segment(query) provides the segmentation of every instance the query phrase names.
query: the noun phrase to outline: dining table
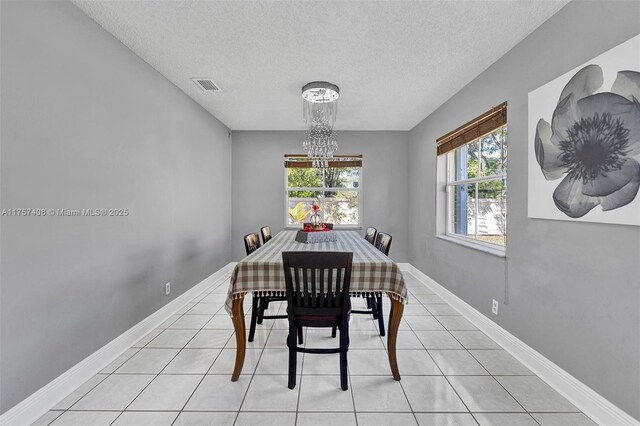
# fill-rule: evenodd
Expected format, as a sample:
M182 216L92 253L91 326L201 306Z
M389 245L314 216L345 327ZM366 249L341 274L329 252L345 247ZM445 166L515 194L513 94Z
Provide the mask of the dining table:
M341 251L353 253L350 295L355 296L376 296L384 293L388 295L391 305L388 323L387 342L388 358L393 378L398 381L401 379L397 364L396 351L397 334L405 304L408 302L408 291L401 272L397 264L367 241L358 232L351 230L339 230L331 231L336 237L322 242L304 243L296 241L297 230L285 229L276 235L264 245L237 263L231 276L225 307L233 322L236 340L236 356L231 381L237 381L241 373L245 359L246 343L245 315L243 305L245 295L250 292L259 297L286 295L286 290L282 257L283 251Z

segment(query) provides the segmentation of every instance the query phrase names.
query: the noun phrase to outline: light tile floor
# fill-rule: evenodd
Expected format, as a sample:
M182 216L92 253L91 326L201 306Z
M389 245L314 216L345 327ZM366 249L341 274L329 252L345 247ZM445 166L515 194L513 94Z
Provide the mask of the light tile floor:
M351 318L349 361L349 391L340 390L338 355L299 354L297 386L293 391L287 388L287 320L266 320L258 327L254 342L248 344L243 373L236 383L230 381L236 347L232 324L223 306L227 288L225 283L205 291L96 375L61 401L34 424L39 425L175 425L378 425L595 425L589 418L474 326L412 275L403 273L411 294L399 331L397 356L402 379L399 383L392 379L387 359L386 340L378 335L377 323L369 316L355 315ZM327 329L310 329L305 331L305 344L316 347L330 347L338 344ZM284 303L270 305L270 310L284 312ZM245 309L249 314L251 298L246 298ZM364 303L364 299L353 299L354 307ZM384 305L388 319L389 300Z

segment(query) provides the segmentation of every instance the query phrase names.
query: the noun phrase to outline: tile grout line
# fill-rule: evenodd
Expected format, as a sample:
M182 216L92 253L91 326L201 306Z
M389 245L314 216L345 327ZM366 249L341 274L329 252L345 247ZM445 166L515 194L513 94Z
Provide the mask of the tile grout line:
M475 422L479 425L479 422L469 408L467 404L460 395L459 393L451 383L448 378L444 373L429 351L425 345L425 350L442 374L449 386L454 392L458 398L465 407ZM462 343L458 341L452 333L436 318L436 321L441 324L450 335L461 345L464 350L466 349ZM411 327L411 325L408 326Z
M533 419L536 424L540 424L539 423L522 404L519 400L514 397L502 384L499 380L497 380L495 376L485 368L489 374L505 391L514 401L516 401L524 411L527 415ZM471 356L478 362L482 365L479 360L477 360L473 354L469 351L468 351ZM528 375L521 375L523 376L515 375L508 375L509 377L513 376L526 377L531 377Z
M173 420L172 425L174 425L177 420L183 412L186 407L193 396L204 380L215 363L221 355L224 348L231 338L233 338L233 333L226 341L224 346L219 351L215 358L189 396L186 400L175 419ZM206 322L194 336L192 339L200 333L209 322L210 320ZM171 362L171 361L161 370L160 374L166 369ZM185 347L176 354L176 358L186 347L186 344ZM216 316L220 309L219 308L217 312L212 315L211 319ZM204 299L204 297L199 300L194 307ZM188 313L193 307L183 314L183 315L187 315ZM211 290L215 290L218 286ZM212 294L210 291L208 294ZM204 349L210 349L209 347ZM175 357L171 360L175 359ZM191 340L187 344L188 344Z
M355 426L358 426L358 421L357 410L353 388L353 386L352 375L349 366L348 369L347 373L348 375L349 389L351 396L353 407L353 413L355 420Z
M147 385L141 390L121 412L109 425L113 425L131 405L154 381L159 377L161 373L172 360L185 348L202 329L202 328L196 332L183 346L182 348L178 348L179 350L173 358L163 367ZM187 313L184 314L180 314L178 319L177 319L169 324L167 328L164 329L165 331L169 329L168 327L169 327L180 319L180 318ZM206 292L206 289L198 295L196 296L192 299L190 300L194 300L199 297L204 293ZM138 352L147 347L154 339L153 340L149 342L142 348ZM196 306L202 299L207 296L203 296L196 302ZM176 420L178 416L179 417L182 410L179 410L178 414L176 417ZM113 370L115 371L111 374L115 374L117 370ZM160 349L165 349L163 348L157 348ZM120 368L123 366L119 367ZM174 420L175 423L175 418Z
M264 344L261 349L260 355L256 363L256 367L253 371L249 380L246 391L245 391L241 402L236 413L233 425L237 423L239 415L242 411L242 407L244 404L254 378L256 375L257 369L264 354L265 349L268 342L271 336L275 322L273 322L270 327L266 338ZM245 321L247 315L245 315ZM239 381L241 375L238 378ZM245 348L246 351L246 345Z
M495 382L497 382L514 401L518 404L531 419L537 424L540 424L521 403L496 379L493 374L491 374L481 362L477 360L466 346L460 342L460 340L449 330L437 319L439 318L435 318L449 333L464 349L472 358L478 362L481 366L489 375L489 377L493 378ZM453 387L449 381L445 374L445 377L450 386L452 387L465 406L466 408L466 404L458 394L457 390ZM472 412L470 411L469 411L472 416L477 423L479 423ZM422 283L422 281L418 280L420 282L428 288L430 288L424 283ZM501 346L499 350L504 350ZM422 303L419 299L418 301L422 304ZM431 357L431 355L427 349L427 351L430 355ZM465 316L459 315L463 317ZM449 304L446 305L450 306Z
M297 425L298 421L301 393L303 380L304 362L306 357L306 353L302 351L302 357L300 373L300 378L297 401L296 404L296 408L294 420L294 425ZM303 330L303 336L305 348L307 343L307 330ZM297 365L295 371L296 377L297 375ZM297 358L297 351L296 356ZM275 321L274 324L275 327Z
M454 392L464 406L477 424L479 423L467 405L458 392L452 385L440 366L435 360L429 351L424 344L418 337L413 329L409 323L408 325L409 327L418 341L423 345L424 349L434 364L438 369L446 381L449 386ZM417 423L417 418L412 407L412 411ZM449 331L450 335L455 338Z
M424 344L422 345L424 346L426 351L431 358L434 363L443 375L448 384L465 407L475 422L479 425L480 423L471 411L466 403L462 398L458 392L453 386L446 375L444 375L444 373L431 354ZM448 330L443 326L448 333L468 352L468 349ZM442 324L436 317L436 321L442 325ZM410 324L409 323L409 327L412 328ZM422 342L419 338L418 340L422 343ZM487 373L489 373L488 370ZM415 335L415 330L414 333ZM417 339L417 334L416 337Z
M101 383L108 379L110 377L116 375L127 375L125 374L116 374L117 370L125 364L144 349L171 349L169 348L151 348L147 347L153 340L161 334L168 329L169 326L176 322L179 318L169 324L167 328L163 328L161 332L144 345L145 346L134 348L133 346L128 349L138 349L133 354L117 366L113 368L111 372L106 375L108 376L95 386L88 392L76 400L69 408L64 410L63 414L69 411L76 411L80 412L87 411L108 411L119 412L119 415L109 424L113 424L126 410L140 395L155 380L160 374L160 373L154 375L153 373L149 374L144 374L140 373L139 375L153 375L155 376L131 401L125 408L124 410L70 410L74 406ZM190 300L194 300L201 295L206 292L206 289L198 295ZM177 354L171 359L173 360L184 348L184 347L182 349L178 348L179 350ZM57 420L59 416L53 420L50 424ZM180 317L185 314L179 314ZM141 340L147 337L145 336ZM161 371L165 369L163 368Z
M524 413L528 414L530 418L532 418L535 422L539 424L536 419L531 416L529 412L506 388L495 378L493 374L487 370L481 362L477 360L469 350L451 331L446 328L446 326L439 321L438 318L435 318L449 333L464 349L472 358L478 362L481 366L489 375L494 381L498 383L500 387L502 387L509 396L524 410ZM455 390L451 384L448 378L444 377L448 380L447 381L457 394L457 390ZM471 411L470 412L471 414L474 418L475 421L479 423ZM458 394L458 397L462 400L462 399ZM504 350L501 346L500 349ZM466 407L466 403L463 402ZM425 286L427 285L423 283ZM449 304L446 305L450 306ZM430 352L429 355L431 355Z
M121 363L117 366L115 366L111 372L104 374L108 377L106 377L101 381L90 389L85 393L84 393L74 402L67 408L62 410L50 410L47 412L54 411L62 411L62 413L50 422L47 423L47 425L50 425L63 415L68 411L90 411L88 410L71 410L75 405L92 391L99 385L106 380L112 375L121 367L144 348L146 345L142 347L136 347L132 346L127 349L127 350L132 349L136 349L136 352L135 352ZM94 375L93 377L94 377L101 374L104 369ZM111 423L115 422L117 419L122 413L121 411L120 414ZM156 336L155 335L154 339L151 339L147 344L154 340ZM193 300L200 295L196 295L192 300ZM67 397L72 394L75 390L70 393ZM138 397L139 395L138 393L134 399ZM145 335L141 340L145 338L147 336ZM191 301L187 302L191 304ZM137 344L139 342L137 342L133 344ZM120 411L118 410L112 410L115 411ZM162 333L162 332L158 334L158 335ZM176 314L171 314L174 315Z
M203 326L198 329L171 329L170 327L186 315L199 315L197 314L188 314L196 306L201 303L208 294L215 294L212 292L222 286L219 284L215 287L211 287L205 290L200 294L195 297L191 300L200 299L184 312L180 314L171 314L178 317L159 332L156 336L148 341L143 347L137 347L131 346L128 350L134 349L133 353L112 369L110 373L103 373L99 372L95 375L107 376L105 378L78 397L68 408L59 410L50 409L54 412L59 413L57 417L50 421L48 424L52 424L68 411L75 412L98 412L103 411L119 413L113 421L112 424L116 422L126 411L133 412L176 412L176 410L127 410L153 382L158 379L171 363L186 349L188 344L201 332L205 330L205 326L210 322L212 318L219 314L224 307L219 308ZM132 400L123 410L73 410L72 408L76 405L105 380L112 376L141 375L148 375L145 373L116 373L120 368L138 354L144 349L154 350L155 349L173 349L171 348L157 348L147 347L161 334L169 329L174 330L197 330L195 334L181 347L177 347L178 351L160 370L158 373L150 373L149 376L154 376L151 380ZM444 317L457 316L467 319L462 315L433 315L421 300L416 297L409 289L410 294L418 301L417 305L422 307L430 314L407 315L403 315L403 320L407 317L432 317L442 326L449 336L461 345L461 349L430 349L443 351L450 350L454 350L463 351L469 354L473 360L479 364L483 370L487 372L487 375L477 374L464 375L452 374L451 377L490 377L499 384L502 389L525 411L521 412L506 412L502 411L492 412L479 412L475 414L525 414L537 424L539 423L531 414L505 387L502 383L497 380L497 377L539 377L534 374L517 374L495 375L491 373L479 359L475 357L471 351L476 349L466 347L451 331L468 331L466 330L449 330L442 322L439 317ZM440 375L421 374L422 377L431 376L437 377L439 376L444 377L448 384L453 390L473 419L478 422L475 416L453 386L449 380L449 376L445 375L422 340L418 339L417 331L423 330L415 330L408 322L407 326L413 337L419 341L423 349L401 349L401 351L407 350L425 351L440 372ZM261 347L256 367L251 374L248 385L241 402L235 417L234 423L237 423L240 414L253 380L258 373L258 368L267 348L268 341L273 335L273 330L280 330L275 328L277 322L273 321L268 329L268 333L264 343ZM225 347L235 338L233 332L218 353L199 382L191 393L173 421L172 424L176 422L179 417L183 413L186 406L218 360L225 349L233 349ZM295 415L295 422L298 422L299 409L300 405L302 383L304 378L302 373L306 359L305 354L303 354L301 365L301 371ZM348 377L351 388L351 398L353 405L353 412L357 426L358 422L358 412L355 403L355 398L352 379L351 367L348 372ZM388 348L384 343L384 338L380 336L376 321L369 318L374 324L372 329L352 330L365 333L376 330L378 338L382 340L383 345L382 347L388 355ZM414 420L417 421L416 413L423 413L414 411L402 382L400 382L401 388L413 415ZM575 414L580 413L584 415L580 410L569 412L558 412L546 411L543 413L548 413L567 414L571 413ZM496 348L477 348L477 350L490 351L505 350L501 347ZM361 347L357 350L370 351L374 351L379 349L370 347ZM445 302L441 303L430 303L433 304L451 306ZM174 375L194 375L187 373L177 373ZM362 376L378 376L378 374L365 374ZM416 281L429 288L427 285L416 279ZM212 412L205 410L195 410L199 412ZM213 348L192 348L195 349L215 349ZM318 376L325 376L322 373ZM532 413L539 413L536 410ZM480 331L476 329L471 331Z

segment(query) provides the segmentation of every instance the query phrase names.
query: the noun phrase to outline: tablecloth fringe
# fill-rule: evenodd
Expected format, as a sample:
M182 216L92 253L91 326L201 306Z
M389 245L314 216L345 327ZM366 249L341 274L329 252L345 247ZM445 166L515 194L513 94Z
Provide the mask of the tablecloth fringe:
M374 292L360 291L350 292L351 296L358 297L380 297L384 293L395 300L399 301L404 304L408 303L407 299L398 294L393 292L379 291ZM286 297L286 291L262 290L257 291L253 291L253 294L258 297ZM240 292L232 294L232 299L237 299L244 296L246 292Z
M286 291L281 291L266 290L262 291L253 291L253 295L259 297L286 297L287 294Z
M397 293L391 292L387 292L387 295L391 298L400 302L403 304L408 304L408 296L406 297L404 297Z
M382 292L350 292L351 296L360 297L380 297L382 296Z

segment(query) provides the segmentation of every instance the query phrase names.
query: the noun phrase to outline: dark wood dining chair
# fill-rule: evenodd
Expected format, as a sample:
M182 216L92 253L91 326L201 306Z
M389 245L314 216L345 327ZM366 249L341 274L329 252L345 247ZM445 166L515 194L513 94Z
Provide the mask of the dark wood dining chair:
M246 251L247 256L249 255L261 247L260 240L257 234L255 233L252 233L245 235L243 239Z
M365 236L365 240L367 240L370 244L374 245L376 240L377 230L377 229L373 227L369 227L366 229Z
M392 236L388 234L383 232L379 232L376 238L375 243L375 247L387 256L389 252L392 240Z
M350 286L353 252L306 252L283 252L282 256L287 294L287 309L289 324L289 332L287 342L289 353L288 388L293 390L296 385L297 352L324 354L329 353L340 353L340 374L342 390L348 390L347 367L347 355L349 343ZM339 348L317 348L299 347L296 339L303 327L337 327L340 331Z
M385 335L384 315L382 301L382 295L366 297L367 305L367 310L353 310L352 313L357 314L363 314L372 315L373 319L378 321L380 337ZM374 246L384 254L388 255L390 248L392 239L391 235L382 232L378 232L376 237ZM367 236L369 233L369 229L376 229L374 228L367 228Z
M271 232L271 230L269 226L265 226L261 228L260 231L262 237L263 245L267 243L272 237Z
M264 319L286 319L288 315L265 315L265 310L268 309L269 303L279 301L286 301L286 296L263 296L261 297L254 295L252 299L251 318L250 328L248 337L248 341L251 342L254 340L256 324L262 324ZM244 242L247 256L254 252L261 247L259 238L257 233L253 233L245 235Z

